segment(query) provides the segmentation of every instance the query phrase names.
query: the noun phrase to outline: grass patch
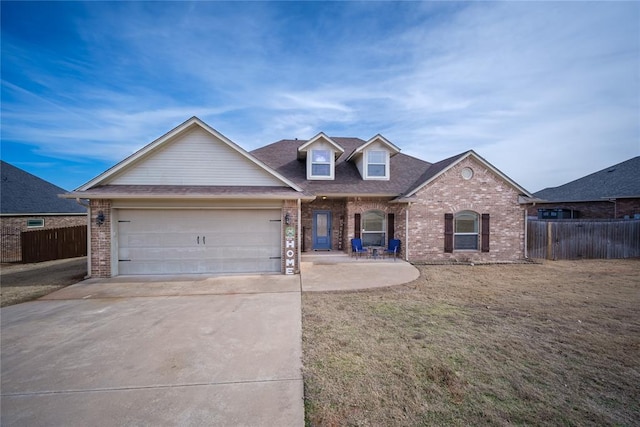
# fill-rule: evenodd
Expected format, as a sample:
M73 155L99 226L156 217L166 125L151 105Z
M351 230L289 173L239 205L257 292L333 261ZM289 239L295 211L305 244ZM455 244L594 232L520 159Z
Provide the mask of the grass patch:
M303 298L303 340L306 422L310 426L447 425L559 425L637 425L640 414L640 317L637 310L640 305L640 260L618 260L614 261L560 261L537 265L421 266L421 278L405 286L361 292L339 293L304 293Z

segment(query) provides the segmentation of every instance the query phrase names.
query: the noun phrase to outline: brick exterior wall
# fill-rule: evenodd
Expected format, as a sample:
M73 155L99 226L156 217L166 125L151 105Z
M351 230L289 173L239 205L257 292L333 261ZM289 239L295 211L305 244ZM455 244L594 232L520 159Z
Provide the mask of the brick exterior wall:
M22 216L12 216L0 217L0 222L1 236L0 245L1 249L0 254L0 262L21 262L21 232L29 230L35 230L59 228L83 225L87 225L87 217L85 213L81 215L44 215ZM36 228L27 228L27 221L31 219L44 219L44 227Z
M410 206L409 261L509 261L521 259L524 255L524 210L518 203L518 191L481 163L470 157L467 157L415 194L418 200ZM444 213L454 214L466 210L474 211L479 214L490 213L490 252L455 250L451 253L444 253ZM464 180L461 175L461 170L466 167L471 167L475 175L469 180Z
M112 276L111 265L111 208L112 204L110 200L91 200L90 205L91 223L90 230L91 240L90 245L91 267L91 277L96 278L108 278ZM96 223L96 219L100 211L104 214L104 223L99 226Z
M345 240L344 235L346 216L346 208L344 199L324 199L319 198L309 203L303 203L301 209L301 224L303 228L303 232L301 238L303 242L303 251L313 251L313 212L320 210L331 211L332 216L331 243L332 250L340 251L345 249ZM342 237L340 239L340 231L341 223L343 228Z
M395 217L394 237L401 240L401 252L398 257L404 258L405 254L405 213L406 205L402 204L390 204L388 199L374 198L356 198L349 198L346 205L347 215L346 249L349 251L351 245L350 240L355 237L355 214L362 214L367 211L372 210L384 211L385 217L390 213L393 213Z
M528 216L537 217L538 213L538 209L567 209L577 211L577 219L621 219L628 215L631 219L636 214L640 214L640 198L630 198L628 199L619 199L614 202L606 201L554 203L538 203L534 206L528 206Z
M395 214L394 237L404 241L405 233L405 213L406 205L390 204L389 199L379 198L368 198L353 197L340 199L318 199L302 205L302 216L301 223L304 230L303 237L303 247L306 252L313 251L313 212L321 210L330 211L332 215L332 250L350 253L351 240L355 235L355 213L362 214L369 210L379 210L387 214L391 213ZM401 248L404 254L404 243Z

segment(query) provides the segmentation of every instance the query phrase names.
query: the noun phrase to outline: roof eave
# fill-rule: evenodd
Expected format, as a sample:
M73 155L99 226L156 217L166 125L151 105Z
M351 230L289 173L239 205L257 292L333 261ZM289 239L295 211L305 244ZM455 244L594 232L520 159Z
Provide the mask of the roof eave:
M386 145L390 152L390 156L392 157L400 153L401 149L389 141L379 133L361 145L354 150L345 161L349 161L354 158L358 155L363 153L364 149L370 145L377 140L381 141L385 145Z
M70 192L62 197L72 199L78 198L87 199L107 199L111 200L122 199L143 199L147 200L154 199L203 200L203 199L216 200L232 199L236 200L240 199L259 200L291 200L295 199L306 200L314 200L316 196L301 194L284 195L280 194L260 194L250 195L238 193L236 194L182 194L178 195L169 193L154 193L150 194L124 193L109 193L103 192L97 193L87 192Z
M335 148L335 157L336 159L344 153L344 148L334 141L332 139L322 132L321 132L315 136L300 146L299 146L297 150L298 154L298 159L306 158L307 152L309 147L319 140L322 139L326 140L331 145Z

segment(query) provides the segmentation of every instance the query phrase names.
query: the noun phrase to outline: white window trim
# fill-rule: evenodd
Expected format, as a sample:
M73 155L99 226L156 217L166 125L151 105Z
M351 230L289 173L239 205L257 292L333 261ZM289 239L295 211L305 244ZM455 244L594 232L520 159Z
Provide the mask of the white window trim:
M389 152L385 150L379 149L372 149L365 151L363 170L364 168L364 179L371 180L389 180L390 168L390 164L389 160L390 160ZM372 152L383 152L385 156L385 164L384 162L385 170L385 175L381 176L369 175L369 154ZM379 165L383 163L371 163L375 165Z
M481 244L480 239L481 215L474 211L465 210L467 211L461 211L454 215L453 222L454 232L453 239L453 250L459 252L479 252ZM466 214L473 214L475 217L475 232L457 232L456 229L457 221L458 217ZM460 249L456 248L456 236L476 236L476 249L467 248L469 249Z
M334 180L335 174L335 152L331 150L326 148L320 149L313 149L309 150L307 157L307 180ZM329 164L329 175L313 175L313 164ZM327 151L329 154L329 162L313 162L313 151Z
M42 228L45 226L45 222L44 218L30 218L32 219L27 219L27 227L28 229L35 228ZM41 221L41 225L29 225L29 221Z

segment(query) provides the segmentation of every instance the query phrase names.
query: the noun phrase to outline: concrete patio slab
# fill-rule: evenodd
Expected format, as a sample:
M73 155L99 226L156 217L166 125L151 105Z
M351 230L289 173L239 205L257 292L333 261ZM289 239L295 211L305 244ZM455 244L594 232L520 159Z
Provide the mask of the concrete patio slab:
M409 263L399 260L358 260L344 256L336 256L327 255L321 256L303 257L301 264L302 292L341 291L347 291L398 285L410 282L419 277L419 271Z

